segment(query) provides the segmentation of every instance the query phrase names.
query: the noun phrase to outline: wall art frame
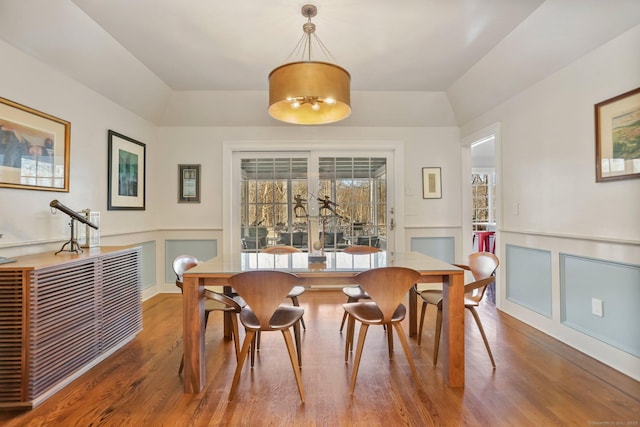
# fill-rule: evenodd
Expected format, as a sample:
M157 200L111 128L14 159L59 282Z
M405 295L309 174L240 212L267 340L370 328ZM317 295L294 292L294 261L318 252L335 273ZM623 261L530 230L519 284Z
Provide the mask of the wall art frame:
M178 164L178 203L200 203L200 172L201 164Z
M108 134L108 210L145 210L146 186L146 145L122 134L109 129Z
M595 122L596 182L602 182L629 179L640 178L640 88L635 89L598 103L594 105L595 115Z
M4 98L0 98L0 187L35 190L69 192L70 148L70 138L71 124L67 121Z
M423 195L423 199L442 199L441 167L423 167L422 170Z

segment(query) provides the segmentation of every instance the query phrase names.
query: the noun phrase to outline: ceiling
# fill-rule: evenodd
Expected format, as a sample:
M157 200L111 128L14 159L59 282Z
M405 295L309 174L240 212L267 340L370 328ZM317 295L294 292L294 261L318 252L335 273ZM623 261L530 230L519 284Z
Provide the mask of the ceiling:
M640 22L640 1L632 0L329 0L303 1L277 0L108 0L0 0L0 38L39 59L145 118L160 122L166 105L183 92L257 91L261 103L268 86L268 74L274 67L299 58L290 56L302 34L302 6L309 2L317 5L316 33L329 50L336 62L351 73L353 93L423 93L446 92L460 123L471 119L475 113L467 108L482 109L532 84ZM312 53L312 59L333 61L323 55ZM490 101L481 94L490 89L494 95Z
M72 0L80 8L171 88L175 90L266 90L268 86L267 76L272 69L286 62L303 33L302 26L306 21L300 11L306 1L275 0L209 1L195 0ZM314 0L319 12L311 21L317 25L316 33L339 64L351 73L353 90L381 90L422 91L445 90L540 5L541 0L481 0L471 1L449 0L406 0L393 2L388 0ZM318 54L311 59L329 60L317 48Z

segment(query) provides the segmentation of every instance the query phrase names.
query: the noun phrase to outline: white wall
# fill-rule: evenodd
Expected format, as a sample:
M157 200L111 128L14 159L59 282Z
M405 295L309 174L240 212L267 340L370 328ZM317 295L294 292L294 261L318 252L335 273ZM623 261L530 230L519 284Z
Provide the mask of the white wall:
M498 165L498 179L501 183L499 223L499 254L506 244L537 248L551 252L553 261L552 270L553 315L551 319L536 314L507 300L502 286L498 303L503 310L636 378L640 378L640 359L566 327L560 323L560 292L558 254L564 253L616 262L638 265L640 258L640 179L600 183L595 182L594 104L640 86L640 26L637 26L462 127L462 135L469 135L494 123L501 123L501 161ZM504 282L504 268L499 273L499 285ZM519 214L515 215L511 207L519 203ZM601 286L615 286L604 282Z
M0 188L0 234L4 235L0 242L0 255L11 256L40 252L49 247L58 247L69 237L68 216L60 212L52 216L49 206L51 200L56 199L74 210L90 208L101 212L101 230L104 237L157 229L157 205L153 198L147 197L147 210L131 212L123 211L107 211L107 130L112 129L147 144L147 176L152 176L156 173L154 148L157 137L157 128L153 125L20 51L0 40L0 53L3 65L0 72L0 96L71 122L70 163L70 189L69 193Z
M461 223L460 190L461 184L459 134L457 127L412 127L408 128L338 127L166 127L160 128L157 164L158 170L168 171L155 177L155 188L162 193L157 196L169 203L162 203L161 214L163 228L205 228L222 229L223 211L222 192L223 177L221 159L223 142L242 141L258 142L266 151L290 142L297 143L292 146L302 150L313 141L340 141L343 148L347 149L351 146L365 142L372 147L390 142L401 143L404 148L404 167L400 172L404 177L403 197L405 214L401 219L408 228L459 228ZM202 204L188 205L175 203L177 191L177 166L181 163L198 163L202 165ZM435 200L422 200L422 167L442 167L443 198Z

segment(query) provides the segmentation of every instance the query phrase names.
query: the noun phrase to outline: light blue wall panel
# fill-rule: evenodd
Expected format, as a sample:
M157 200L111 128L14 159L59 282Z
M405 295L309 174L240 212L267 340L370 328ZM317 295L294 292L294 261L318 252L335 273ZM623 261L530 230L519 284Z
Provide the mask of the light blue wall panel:
M452 237L411 237L411 251L419 252L448 263L455 263L455 239Z
M172 268L172 263L175 257L179 255L190 255L195 256L198 260L205 261L213 258L217 256L217 240L213 239L208 240L165 240L165 283L170 283L175 282L175 275Z
M141 253L141 285L142 289L146 289L156 284L156 241L149 241L138 244L142 248Z
M617 263L565 254L560 254L561 318L562 323L640 358L640 266ZM592 314L592 297L603 301L603 318Z
M550 318L552 317L552 288L551 255L549 251L534 249L511 245L506 245L506 293L507 299Z

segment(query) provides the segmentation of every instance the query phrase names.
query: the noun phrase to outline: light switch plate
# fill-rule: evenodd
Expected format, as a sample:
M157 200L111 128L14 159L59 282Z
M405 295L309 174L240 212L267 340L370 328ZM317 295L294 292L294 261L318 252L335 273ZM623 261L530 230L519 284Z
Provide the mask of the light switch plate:
M595 298L592 298L592 314L599 317L603 317L603 301L599 299Z

